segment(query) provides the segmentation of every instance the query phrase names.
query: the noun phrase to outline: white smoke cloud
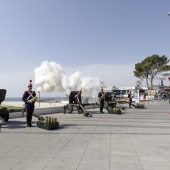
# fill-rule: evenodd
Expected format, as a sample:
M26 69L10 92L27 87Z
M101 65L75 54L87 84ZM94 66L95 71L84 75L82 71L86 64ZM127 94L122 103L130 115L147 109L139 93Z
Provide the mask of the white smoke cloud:
M37 91L45 92L49 93L54 91L61 92L66 91L66 93L70 93L70 91L77 90L83 90L83 94L89 95L97 93L99 89L100 89L102 85L100 80L99 78L89 77L85 75L84 75L79 71L77 71L70 75L68 75L64 72L63 68L60 64L54 63L56 62L43 61L40 67L36 68L34 72L35 74L35 83L37 86Z
M54 62L43 61L40 67L35 69L35 84L38 86L37 91L50 92L56 91L60 92L64 90L62 84L62 80L61 82L64 73L62 67L58 64Z
M98 86L99 81L102 80L107 88L111 88L114 86L113 85L117 87L133 87L136 85L136 81L138 80L134 75L133 73L134 69L134 63L131 64L97 64L84 66L74 67L76 66L68 67L64 67L65 72L70 74L71 75L75 73L78 69L80 73L81 71L81 75L87 75L91 77L93 77L93 82L95 87ZM26 70L18 72L4 73L0 73L0 79L1 81L0 85L0 89L6 89L7 91L6 97L21 97L27 88L30 79L34 80L33 81L33 90L37 91L38 86L35 83L35 71L36 65L34 65L29 67L30 70ZM59 96L59 97L63 96L64 97L66 93L66 91L60 92L55 91L50 93L45 92L41 92L41 97L54 97ZM70 86L66 80L70 76L68 75L63 73L62 80L65 76L65 81L61 81L63 82L61 87L64 87L64 90L69 88ZM170 83L167 77L164 78L166 78L163 82L165 86L169 86L170 84ZM158 85L162 82L161 81L157 79L154 80L154 85ZM146 83L144 79L141 86L146 86ZM100 80L97 79L99 78L94 78L99 76ZM85 88L84 90L83 88L83 96L84 94ZM82 86L79 88L84 87L82 82ZM87 86L89 85L87 82ZM38 78L37 76L36 81ZM70 91L69 89L68 92Z
M69 88L70 90L74 90L82 88L80 86L82 82L82 76L80 72L78 71L76 71L76 72L69 76L65 76L66 78L62 80L62 83L64 87L67 91ZM64 86L65 85L67 84L67 86Z

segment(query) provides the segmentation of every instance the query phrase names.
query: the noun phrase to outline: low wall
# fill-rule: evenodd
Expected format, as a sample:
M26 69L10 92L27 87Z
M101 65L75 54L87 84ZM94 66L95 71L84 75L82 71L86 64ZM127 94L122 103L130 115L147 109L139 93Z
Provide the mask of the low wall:
M35 108L34 113L38 115L52 114L57 113L63 113L63 106L60 106L56 107L49 107L39 108ZM9 119L16 118L25 117L26 115L26 114L25 112L23 116L22 113L23 112L11 112L13 113L9 113ZM92 105L90 106L85 106L85 109L93 109L99 107L97 106ZM74 111L76 111L76 108L74 108Z
M62 112L63 112L63 106L59 107L49 107L39 108L35 108L34 113L38 115L51 114ZM26 115L25 111L23 116L22 112L11 112L13 113L9 113L9 117L10 119L14 118L25 117Z

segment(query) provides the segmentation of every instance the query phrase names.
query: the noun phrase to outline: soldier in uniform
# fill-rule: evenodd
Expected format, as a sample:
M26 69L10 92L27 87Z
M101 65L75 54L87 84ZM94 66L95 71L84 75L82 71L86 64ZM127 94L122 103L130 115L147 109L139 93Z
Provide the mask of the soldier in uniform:
M82 90L78 91L78 92L75 96L76 103L78 104L78 108L80 109L81 99Z
M131 96L131 92L128 92L128 98L132 97Z
M76 101L78 104L81 104L81 97L82 91L81 90L75 95Z
M79 92L78 90L78 93L74 96L76 101L76 104L78 104L78 110L80 110L77 112L81 113L79 112L80 111L81 111L83 112L85 117L89 117L87 116L92 117L92 115L91 115L87 112L86 111L83 105L82 104L82 97L81 96L82 92L82 88Z
M115 104L112 106L116 107L116 92L113 92L111 101Z
M131 108L132 102L132 96L130 96L129 101L129 108Z
M104 104L105 96L104 95L105 93L103 91L103 87L102 87L100 92L98 93L98 97L100 104L100 113L105 113L103 112Z
M32 98L36 97L36 95L35 91L32 91L32 82L30 79L30 83L28 85L28 90L24 92L22 99L25 103L26 116L27 126L28 127L33 127L32 124L32 115L34 111L35 103L35 101L32 102L31 99L34 99Z

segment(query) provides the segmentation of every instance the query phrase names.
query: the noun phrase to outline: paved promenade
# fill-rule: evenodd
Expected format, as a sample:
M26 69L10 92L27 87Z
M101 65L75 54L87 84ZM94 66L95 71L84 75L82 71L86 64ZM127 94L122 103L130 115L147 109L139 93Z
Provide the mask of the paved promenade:
M121 115L111 114L99 114L99 109L90 109L90 113L94 116L87 118L76 112L73 114L69 114L57 113L49 116L57 117L61 127L57 130L49 131L37 128L36 123L37 119L33 117L33 128L26 128L25 118L10 119L8 123L1 123L2 125L0 136L0 170L81 170L170 170L170 105L168 101L164 102L159 102L154 101L146 104L146 109L127 108Z

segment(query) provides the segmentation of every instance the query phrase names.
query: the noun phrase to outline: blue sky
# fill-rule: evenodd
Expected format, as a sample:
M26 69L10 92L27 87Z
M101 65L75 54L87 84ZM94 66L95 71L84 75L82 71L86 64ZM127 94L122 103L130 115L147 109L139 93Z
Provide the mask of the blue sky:
M1 82L0 88L6 88L8 91L7 96L12 97L20 97L27 85L28 80L34 79L34 69L40 66L43 61L53 61L62 65L65 71L70 74L78 70L89 76L99 77L109 86L115 85L120 87L129 86L134 86L137 80L133 75L134 65L145 58L154 54L165 55L170 59L170 16L166 16L170 9L170 0L161 1L157 0L70 0L8 0L0 0L0 53L1 67L0 76ZM165 80L166 85L170 85ZM143 81L143 85L147 84ZM48 96L50 94L43 94ZM51 95L57 95L54 93Z

